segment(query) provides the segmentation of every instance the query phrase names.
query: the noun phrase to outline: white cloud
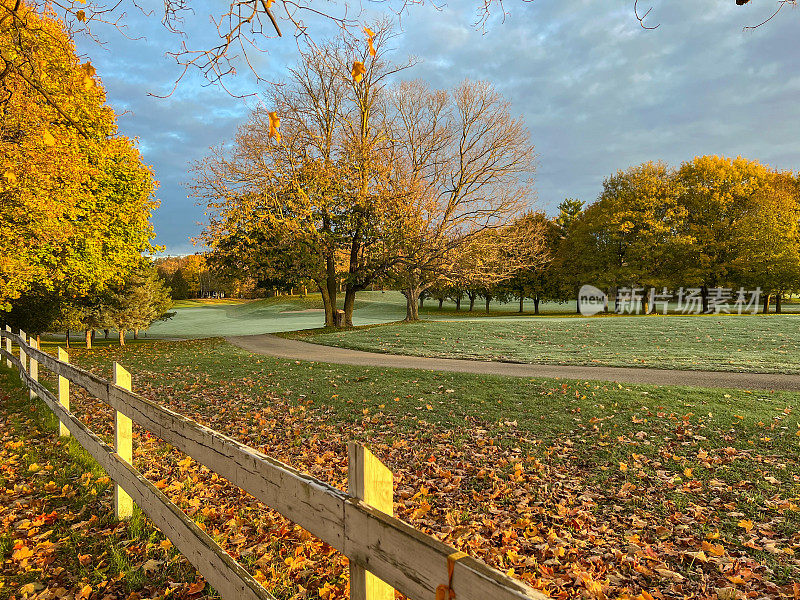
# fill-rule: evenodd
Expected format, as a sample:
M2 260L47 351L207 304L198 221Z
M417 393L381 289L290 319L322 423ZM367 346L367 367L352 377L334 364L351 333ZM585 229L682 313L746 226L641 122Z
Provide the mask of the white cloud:
M763 28L747 33L741 29L766 17L764 2L737 8L731 0L679 3L656 0L639 6L654 6L647 22L660 28L646 32L634 18L632 0L506 1L507 18L494 14L483 31L474 28L477 1L459 0L437 11L432 5L412 6L402 20L403 36L398 39L398 55L414 54L423 61L404 76L423 79L437 87L449 87L466 78L489 80L512 101L514 110L527 120L539 158L535 180L540 204L552 209L566 196L593 201L601 189L603 178L619 169L648 160L662 159L675 164L701 153L740 154L783 168L800 168L800 147L797 142L800 108L796 100L800 85L800 42L796 34L800 15L788 10ZM180 184L188 179L187 167L210 147L232 137L236 126L246 117L252 102L237 100L215 87L202 87L202 79L191 73L169 100L149 97L146 93L167 91L180 71L164 53L177 42L152 19L135 15L134 27L148 36L147 42L132 42L108 32L108 52L83 43L79 46L92 56L115 108L132 112L119 120L124 133L141 138L140 148L163 184L159 194L164 202L155 219L159 240L170 252L185 251L202 215ZM290 36L265 42L271 53L253 56L263 75L278 77L296 55L296 42ZM256 89L244 70L232 85L239 92ZM312 31L332 33L331 23L311 22ZM197 45L210 39L207 25L202 34L188 40Z

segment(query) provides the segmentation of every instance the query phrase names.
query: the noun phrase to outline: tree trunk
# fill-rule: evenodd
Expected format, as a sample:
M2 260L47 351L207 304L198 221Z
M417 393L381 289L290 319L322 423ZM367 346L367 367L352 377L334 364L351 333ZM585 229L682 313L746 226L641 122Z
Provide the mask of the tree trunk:
M534 303L534 313L535 315L539 315L539 309L540 297L536 294L533 299Z
M576 314L581 314L580 298L579 295L576 298Z
M643 291L642 294L640 304L641 302L641 308L642 314L646 315L650 313L649 312L648 294Z
M457 296L455 300L456 304L456 311L460 311L461 307L461 295Z
M777 293L775 296L775 313L777 314L781 314L782 312L782 297L781 293Z
M68 329L66 330L65 341L67 349L71 348L70 347L70 330Z
M344 305L344 310L345 314L344 323L344 327L352 327L353 325L352 319L357 289L354 286L349 284L346 287Z
M521 292L519 299L519 313L522 314L524 310L524 297Z
M104 339L108 339L109 335L109 329L104 329Z
M423 308L424 298L421 294L419 297L419 308Z
M476 300L476 295L474 294L468 294L469 299L470 301L469 308L469 312L472 312L474 308L475 298Z
M770 295L771 294L768 293L764 294L763 309L763 314L768 314L769 312L770 300Z
M490 305L491 297L487 295L485 299L486 313L489 314L490 310Z
M703 314L708 313L709 309L709 298L708 289L705 283L701 288L702 310Z
M441 310L443 308L443 304L444 300L443 298L439 298L438 303L439 301L438 308Z
M86 340L85 344L87 349L91 349L92 347L92 339L91 330L86 330L85 333L85 340Z
M334 319L333 315L335 308L331 301L327 285L319 284L318 285L322 298L325 315L325 327L334 327Z
M125 343L125 330L121 328L118 332L119 336L119 345L124 347Z
M138 334L139 330L138 329L134 329L133 332L133 336L134 340L137 340L138 338Z
M407 304L406 306L407 312L405 320L407 322L419 321L419 315L417 298L420 298L421 294L418 287L409 287L402 291L402 292L406 298Z

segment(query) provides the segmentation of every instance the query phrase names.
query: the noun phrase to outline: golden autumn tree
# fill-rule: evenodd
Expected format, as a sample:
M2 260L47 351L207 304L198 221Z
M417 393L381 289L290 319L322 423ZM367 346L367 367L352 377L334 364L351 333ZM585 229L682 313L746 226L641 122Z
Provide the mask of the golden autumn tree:
M240 265L247 275L261 281L281 281L291 286L306 280L314 282L322 294L327 325L332 325L339 283L345 283L345 323L351 325L356 294L387 274L399 256L396 250L410 209L404 182L396 178L386 142L386 90L390 77L407 65L394 65L387 57L387 42L393 36L390 23L384 22L354 38L346 34L321 47L313 46L303 52L299 65L291 70L287 85L274 85L265 99L267 110L259 109L239 131L232 146L213 149L211 155L195 167L194 195L209 207L209 222L201 238L214 251L210 258L227 266ZM278 117L281 136L275 135Z
M140 262L142 253L153 250L150 240L155 236L149 218L157 203L152 196L155 184L132 140L118 134L114 111L105 104L105 93L90 63L79 63L73 44L63 27L52 15L39 15L21 2L14 18L24 22L25 27L3 26L0 47L5 72L0 84L3 105L0 114L0 232L0 310L8 309L21 294L33 290L56 293L70 300L105 288L111 282L119 282Z

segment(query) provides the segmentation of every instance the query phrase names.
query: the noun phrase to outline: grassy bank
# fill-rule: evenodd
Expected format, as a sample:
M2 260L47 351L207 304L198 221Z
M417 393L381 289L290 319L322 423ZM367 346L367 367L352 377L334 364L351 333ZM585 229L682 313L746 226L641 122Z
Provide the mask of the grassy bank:
M107 375L114 359L133 370L135 390L344 489L346 478L346 441L356 439L365 442L396 473L396 514L416 526L546 591L573 596L634 597L646 588L669 596L704 597L711 590L773 597L793 593L792 583L800 578L800 475L794 466L800 444L797 394L603 384L576 381L530 380L316 364L254 356L215 339L73 352L74 360ZM301 587L307 597L346 598L346 571L337 555L266 511L256 510L251 499L201 471L181 471L179 458L168 450L142 458L142 467L155 481L177 476L181 489L172 496L189 511L198 497L210 512L203 522L220 531L234 527L237 556L268 577L278 597L295 597ZM76 408L87 420L107 424L109 417L87 399L76 398Z
M708 370L800 373L800 315L666 316L652 315L580 318L504 319L485 319L466 321L434 321L411 324L397 324L334 332L299 332L293 336L311 342L370 351L410 355L555 364L625 366Z
M205 586L194 569L138 511L128 523L114 520L112 505L113 485L92 458L72 439L58 439L56 419L43 403L29 400L15 373L0 366L0 524L0 598L76 599L154 597L197 598Z

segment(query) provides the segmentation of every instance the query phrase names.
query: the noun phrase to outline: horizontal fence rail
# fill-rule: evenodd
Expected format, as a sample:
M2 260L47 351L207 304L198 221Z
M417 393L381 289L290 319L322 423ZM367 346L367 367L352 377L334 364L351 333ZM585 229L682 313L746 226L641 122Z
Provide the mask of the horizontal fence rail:
M23 380L53 411L87 450L225 598L273 598L252 577L175 505L76 418L43 386L30 377L21 361L11 353L8 341L13 340L23 353L57 375L81 387L133 421L231 482L339 551L356 564L413 600L434 600L443 586L451 588L459 600L544 600L547 596L483 563L462 553L400 520L322 481L300 472L250 447L78 367L62 361L26 342L21 336L0 329L0 338L6 338L6 349L0 348L0 354L17 367Z

